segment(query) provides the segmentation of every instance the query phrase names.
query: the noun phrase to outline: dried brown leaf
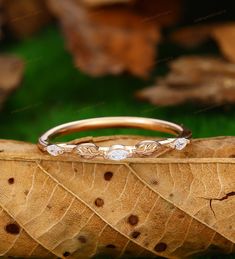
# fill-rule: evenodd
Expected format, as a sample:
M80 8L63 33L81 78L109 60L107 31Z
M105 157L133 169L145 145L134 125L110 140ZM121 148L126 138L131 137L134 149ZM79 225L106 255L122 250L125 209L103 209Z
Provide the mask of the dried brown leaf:
M32 34L37 31L48 23L51 19L51 15L50 15L46 5L46 0L4 0L4 13L7 25L9 29L15 37L22 38L26 37Z
M16 89L22 79L23 76L24 64L22 60L16 57L4 55L3 55L1 56L0 57L0 107L1 107L3 103L11 92Z
M95 160L83 160L74 155L66 155L55 158L40 152L35 145L26 143L6 140L0 140L0 204L1 208L0 221L0 251L2 255L7 256L62 258L88 258L97 254L108 254L113 257L119 256L124 254L154 257L158 255L169 258L184 258L191 255L209 252L220 253L230 253L235 252L235 219L235 174L235 137L222 137L221 138L203 139L194 140L184 151L173 151L166 153L160 158L137 158L115 163L111 161ZM107 145L115 143L134 144L140 138L134 137L122 137L96 138L94 142Z
M175 60L170 64L171 70L169 74L167 74L165 78L158 79L155 86L142 90L137 93L138 98L147 100L154 104L162 106L169 105L176 105L181 103L194 101L197 103L220 105L228 103L235 103L235 64L227 62L221 59L211 57L189 56L187 57L182 57Z
M95 76L107 74L118 74L127 71L137 76L146 77L149 73L154 64L156 45L160 39L159 29L154 21L144 22L143 16L139 15L135 10L125 6L114 6L99 8L88 8L82 5L79 1L73 0L50 0L50 5L55 14L60 18L66 37L68 46L70 50L74 55L75 63L80 69L91 75Z
M232 62L235 62L235 23L227 23L223 24L212 24L198 25L196 26L183 28L178 30L171 35L171 39L175 42L186 47L195 47L204 42L210 38L214 39L218 44L222 53L226 58Z
M217 41L224 56L229 60L234 63L235 63L235 23L230 23L232 24L227 24L223 26L215 27L212 32L212 34L213 38Z

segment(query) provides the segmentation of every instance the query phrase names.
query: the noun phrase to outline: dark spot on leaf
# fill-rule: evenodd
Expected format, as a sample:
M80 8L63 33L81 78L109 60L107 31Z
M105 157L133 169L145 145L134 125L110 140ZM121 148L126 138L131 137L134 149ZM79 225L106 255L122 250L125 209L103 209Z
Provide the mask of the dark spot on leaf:
M109 244L105 246L108 248L112 248L112 249L116 248L116 246L112 244Z
M104 204L104 203L103 199L99 198L98 197L95 201L95 205L98 207L102 207Z
M13 177L11 178L9 178L8 181L9 184L14 184L14 180L15 181Z
M235 154L233 154L228 157L232 158L235 158Z
M170 193L169 196L171 198L175 195L172 193Z
M184 214L180 214L179 213L178 218L184 218L186 216Z
M79 236L78 239L81 243L86 243L86 241L87 241L85 236Z
M113 173L109 171L110 172L106 172L104 175L104 179L107 181L110 181L113 176Z
M138 221L139 221L138 216L134 215L130 215L128 218L128 221L130 225L137 225Z
M0 153L4 152L3 148L2 150L1 148Z
M49 209L53 208L52 207L52 206L48 204L47 207Z
M63 253L63 256L66 257L70 256L70 252L67 251Z
M28 195L29 191L27 190L25 190L24 193L26 196Z
M131 234L132 238L137 238L141 233L138 231L133 231Z
M167 249L167 245L165 243L161 242L157 244L154 248L155 251L158 252L162 252L166 250Z
M151 184L156 185L160 184L159 183L157 180L153 180L152 179Z
M8 232L8 233L16 235L19 234L20 230L20 228L18 224L14 223L11 223L7 224L5 228L6 232Z

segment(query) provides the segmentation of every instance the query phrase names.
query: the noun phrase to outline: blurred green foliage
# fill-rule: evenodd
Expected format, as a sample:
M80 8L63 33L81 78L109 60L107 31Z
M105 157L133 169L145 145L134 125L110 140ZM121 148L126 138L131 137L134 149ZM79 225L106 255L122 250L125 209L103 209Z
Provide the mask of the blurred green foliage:
M165 46L161 47L160 56L159 60L164 60L158 63L150 81L143 81L129 75L113 76L108 76L97 78L93 78L82 73L74 67L72 58L65 49L65 44L63 38L57 28L50 27L30 39L19 42L6 42L0 46L1 52L12 53L22 57L25 61L26 65L25 76L21 86L9 99L4 108L0 113L0 137L2 138L36 142L39 135L49 128L58 124L84 118L103 116L125 115L151 117L173 121L178 123L182 123L193 131L194 137L210 137L220 135L234 135L235 131L235 110L231 107L199 106L195 104L185 105L178 107L157 107L147 103L136 100L134 94L137 90L154 83L154 76L166 73L167 69L167 61L182 54L182 50L174 46ZM118 129L111 129L100 132L89 132L90 135L115 134L130 133L130 130ZM136 130L131 130L131 133L138 134L143 132Z

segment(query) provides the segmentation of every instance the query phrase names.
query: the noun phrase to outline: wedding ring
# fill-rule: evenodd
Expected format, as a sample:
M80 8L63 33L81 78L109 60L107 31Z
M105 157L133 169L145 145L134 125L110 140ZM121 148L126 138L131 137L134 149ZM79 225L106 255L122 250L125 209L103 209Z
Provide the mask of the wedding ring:
M190 143L190 139L192 135L191 132L182 126L167 121L150 118L134 117L101 117L99 118L94 118L75 121L60 125L53 128L44 133L39 139L38 146L41 150L53 156L56 156L72 152L83 158L88 159L99 157L106 159L119 161L127 158L136 157L145 157L151 155L163 147L169 147L173 149L182 150ZM67 135L71 133L104 128L135 128L156 131L172 134L176 137L166 138L162 140L144 140L139 142L132 146L118 144L110 146L99 146L91 142L87 143L72 144L66 143L52 143L51 140L56 137L63 135Z

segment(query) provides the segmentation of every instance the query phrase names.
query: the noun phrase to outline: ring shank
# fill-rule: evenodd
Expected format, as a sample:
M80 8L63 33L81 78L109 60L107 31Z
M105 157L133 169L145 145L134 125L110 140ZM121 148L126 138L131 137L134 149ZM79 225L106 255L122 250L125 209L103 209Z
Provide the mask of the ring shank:
M190 138L192 133L181 126L167 121L149 118L133 117L101 117L99 118L94 118L81 120L68 123L60 125L51 129L43 134L39 139L39 147L44 148L50 144L50 140L58 136L66 135L71 133L78 132L95 129L112 128L136 128L155 131L158 131L175 135L178 137Z

